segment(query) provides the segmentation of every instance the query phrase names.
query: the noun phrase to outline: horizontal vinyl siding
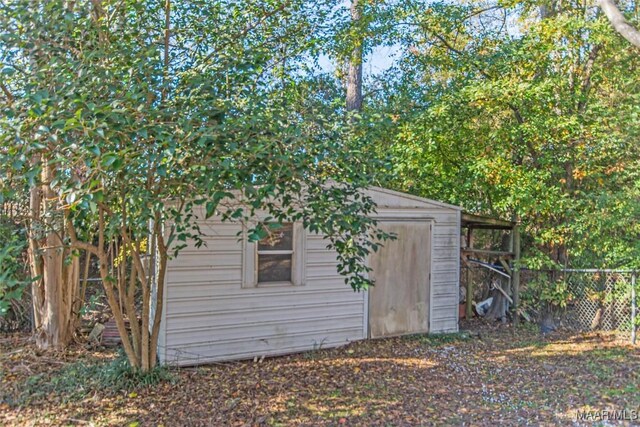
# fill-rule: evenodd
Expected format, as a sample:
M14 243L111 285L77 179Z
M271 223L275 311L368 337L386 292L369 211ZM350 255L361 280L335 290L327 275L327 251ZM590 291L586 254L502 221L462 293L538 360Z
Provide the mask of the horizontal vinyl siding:
M236 236L240 226L207 221L202 227L207 245L198 249L191 245L170 262L167 273L167 296L165 304L165 334L159 354L163 356L163 363L182 365L189 365L216 361L274 355L334 346L364 338L365 297L363 293L353 293L336 270L336 252L326 250L328 241L317 235L307 233L306 254L307 264L303 286L277 286L250 288L242 288L243 246Z
M270 320L262 319L252 322L243 319L241 326L236 323L218 323L204 327L199 325L189 329L178 329L173 332L169 329L167 332L170 342L179 347L188 347L196 342L225 343L237 340L252 340L268 342L273 340L277 341L290 334L296 335L308 333L313 335L322 334L331 334L331 331L345 328L350 329L362 328L362 320L358 314L330 315L325 312L322 316L310 316L304 313L288 314L286 323L282 323L282 318L274 318Z
M456 247L452 246L433 246L433 257L434 261L440 261L449 262L455 260L459 257L459 251Z
M433 238L431 288L431 301L430 331L434 333L451 332L456 332L458 328L459 273L460 257L459 253L460 235L459 212L449 211L440 224L436 222L433 232Z
M335 255L334 251L327 249L327 247L330 243L330 240L325 238L322 236L311 232L307 232L307 254L312 253L323 252Z
M330 335L314 332L295 335L291 334L273 338L269 341L251 339L247 340L228 340L225 345L225 358L214 355L220 344L203 342L187 347L173 347L166 350L166 363L179 360L182 365L194 365L208 363L222 360L245 359L259 356L272 356L338 346L350 341L354 335L358 334L362 327L357 328L333 330Z

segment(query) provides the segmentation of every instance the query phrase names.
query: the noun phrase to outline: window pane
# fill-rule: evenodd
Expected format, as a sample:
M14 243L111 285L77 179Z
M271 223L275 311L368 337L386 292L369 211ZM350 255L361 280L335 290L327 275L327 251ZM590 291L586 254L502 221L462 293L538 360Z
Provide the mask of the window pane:
M258 256L258 283L271 282L290 282L292 278L291 273L292 259L292 255L266 255L262 254Z
M271 230L269 236L259 241L258 250L292 250L293 236L293 223L286 223L281 226L283 227Z

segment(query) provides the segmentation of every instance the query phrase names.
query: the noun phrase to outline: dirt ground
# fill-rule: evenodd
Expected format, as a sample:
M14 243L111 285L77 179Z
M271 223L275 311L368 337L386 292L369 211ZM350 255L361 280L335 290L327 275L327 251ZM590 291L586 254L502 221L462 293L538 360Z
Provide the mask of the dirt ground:
M114 350L92 349L79 345L62 354L39 354L25 336L0 337L0 425L16 426L39 425L198 426L327 426L510 425L640 425L640 349L610 335L601 333L579 334L559 332L544 337L534 328L522 328L515 334L510 326L476 324L466 325L468 332L447 336L416 336L359 342L340 348L254 361L235 362L198 367L165 370L148 386L132 384L119 388L103 384L123 375L118 369L107 375L104 366L113 366Z

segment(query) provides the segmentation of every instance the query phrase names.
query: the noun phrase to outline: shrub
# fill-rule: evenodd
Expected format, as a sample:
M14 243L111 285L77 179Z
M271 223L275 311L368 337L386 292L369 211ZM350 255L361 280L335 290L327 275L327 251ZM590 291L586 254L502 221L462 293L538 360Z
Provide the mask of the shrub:
M131 368L124 353L120 353L117 358L110 361L80 360L66 365L60 370L54 373L41 374L30 377L25 383L17 403L26 403L53 395L59 396L62 401L67 401L81 398L99 391L108 393L127 392L148 387L167 381L174 381L175 378L167 367L158 366L146 373Z
M575 297L571 292L567 283L564 279L560 278L555 280L552 280L545 276L541 276L527 283L526 287L521 294L521 305L525 311L529 311L534 313L555 312L566 308L567 306Z
M26 241L24 230L10 222L0 218L0 330L14 330L29 325L29 303L22 298L29 282L25 267L25 259Z

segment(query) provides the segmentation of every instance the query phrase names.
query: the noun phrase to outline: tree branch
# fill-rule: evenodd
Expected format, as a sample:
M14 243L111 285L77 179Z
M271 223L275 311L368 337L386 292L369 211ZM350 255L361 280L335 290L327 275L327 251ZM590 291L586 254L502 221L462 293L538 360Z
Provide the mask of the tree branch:
M244 38L249 32L263 24L266 21L280 12L286 9L290 5L291 1L286 1L280 5L280 6L269 12L265 11L264 10L265 14L254 22L249 24L242 30L237 33L232 35L231 39L235 40ZM202 62L206 62L213 58L218 52L218 50L214 50L207 55Z
M86 242L78 241L77 234L75 228L70 218L67 210L65 210L64 215L65 220L67 228L71 242L71 246L80 249L87 251L87 252L98 256L98 247Z
M623 15L612 0L598 0L598 4L610 22L614 29L635 47L640 48L640 31L628 23Z
M348 59L348 69L346 95L346 109L349 111L361 111L363 100L362 93L362 88L363 68L362 61L364 37L359 30L357 33L357 39ZM357 25L362 19L359 0L352 0L350 9L352 24Z
M582 80L581 91L582 100L578 104L578 112L583 113L587 105L588 94L589 94L591 87L591 78L593 70L598 54L603 45L599 44L593 47L585 64L584 69L584 75Z
M14 99L13 95L11 93L3 82L0 82L0 88L4 94L8 101L9 105L10 105L13 103Z
M169 62L170 58L169 54L170 50L170 40L171 8L171 4L170 0L166 0L165 5L165 18L164 41L164 49L163 68L164 66L163 75L163 86L161 94L161 100L162 104L166 100L168 83Z

